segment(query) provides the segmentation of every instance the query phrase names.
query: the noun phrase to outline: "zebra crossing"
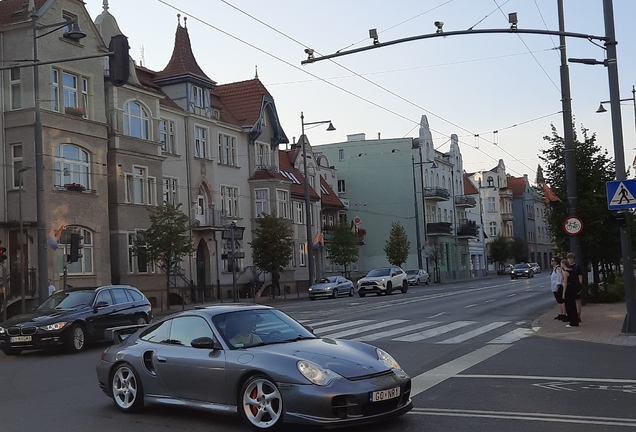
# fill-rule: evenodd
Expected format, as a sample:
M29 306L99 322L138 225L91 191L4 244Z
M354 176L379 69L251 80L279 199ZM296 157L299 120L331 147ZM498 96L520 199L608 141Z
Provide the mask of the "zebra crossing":
M379 320L365 319L348 321L333 319L320 321L298 320L302 323L311 326L317 336L333 339L348 339L358 341L370 342L385 339L401 342L418 342L425 341L437 344L459 344L485 334L493 333L493 339L487 343L494 344L509 344L528 336L533 333L531 329L518 327L501 335L501 330L496 331L511 323L507 321L497 321L484 324L473 321L463 321L445 322L433 320L414 323L406 319Z

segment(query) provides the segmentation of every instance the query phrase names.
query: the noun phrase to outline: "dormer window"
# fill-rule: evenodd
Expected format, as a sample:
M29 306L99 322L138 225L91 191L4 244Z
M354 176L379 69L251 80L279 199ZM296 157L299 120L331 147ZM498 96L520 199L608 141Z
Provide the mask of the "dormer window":
M197 86L193 86L193 101L195 106L201 108L205 107L204 106L204 93L202 88Z
M487 187L494 187L494 181L492 176L489 176L487 179Z

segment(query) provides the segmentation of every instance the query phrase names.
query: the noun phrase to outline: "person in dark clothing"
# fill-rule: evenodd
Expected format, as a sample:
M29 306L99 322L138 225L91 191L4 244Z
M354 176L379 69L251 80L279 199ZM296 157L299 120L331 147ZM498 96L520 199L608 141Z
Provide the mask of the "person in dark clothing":
M583 283L583 275L581 267L575 262L576 258L575 254L569 252L566 257L568 261L569 265L577 276L582 289ZM577 296L575 300L576 304L579 322L581 322L582 298L581 293L581 289L580 289Z
M580 290L580 284L578 276L570 266L568 260L564 258L561 263L563 274L563 298L565 301L565 308L569 323L565 326L568 328L578 326L579 324L578 314L576 306L576 297Z

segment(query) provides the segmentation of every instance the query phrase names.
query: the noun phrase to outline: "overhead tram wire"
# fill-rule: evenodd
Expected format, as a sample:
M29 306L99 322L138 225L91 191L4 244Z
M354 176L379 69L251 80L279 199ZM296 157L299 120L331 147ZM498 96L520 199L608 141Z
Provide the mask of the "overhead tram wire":
M352 96L405 120L409 122L415 122L414 120L371 100L333 83L291 63L286 60L252 44L213 25L210 23L169 3L165 0L155 0L158 2L203 24L266 55L271 57L297 70L307 74L319 80ZM430 111L418 106L418 105L363 77L361 78L407 102L441 120L469 133L470 131ZM285 34L267 24L263 24L280 34L299 44L305 48L305 45ZM444 136L449 135L431 128L429 129ZM498 160L480 149L478 150L494 160ZM358 76L361 76L353 71L345 68ZM484 141L494 144L485 138ZM345 67L335 62L334 63L344 68ZM260 23L263 21L253 18ZM513 156L513 160L517 160L517 158ZM476 148L465 143L472 148ZM534 169L527 167L532 171ZM251 17L251 15L245 14Z

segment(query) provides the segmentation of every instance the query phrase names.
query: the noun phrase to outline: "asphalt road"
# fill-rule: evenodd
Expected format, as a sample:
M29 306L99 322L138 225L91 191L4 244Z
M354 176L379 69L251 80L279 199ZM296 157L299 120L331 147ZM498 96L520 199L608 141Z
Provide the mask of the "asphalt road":
M555 307L548 287L549 279L545 273L528 280L511 280L504 277L453 284L412 287L406 294L396 293L390 296L347 297L310 302L306 299L283 302L276 305L295 318L314 327L319 336L365 340L390 352L413 378L414 410L399 419L371 426L346 429L354 431L538 431L636 430L636 373L634 369L634 348L543 338L534 335L530 327L532 320ZM0 432L45 430L49 432L73 431L236 431L249 429L236 417L215 415L199 411L151 407L141 414L127 415L119 412L97 385L95 366L105 346L101 345L76 355L59 352L26 352L18 357L6 357L0 352Z

